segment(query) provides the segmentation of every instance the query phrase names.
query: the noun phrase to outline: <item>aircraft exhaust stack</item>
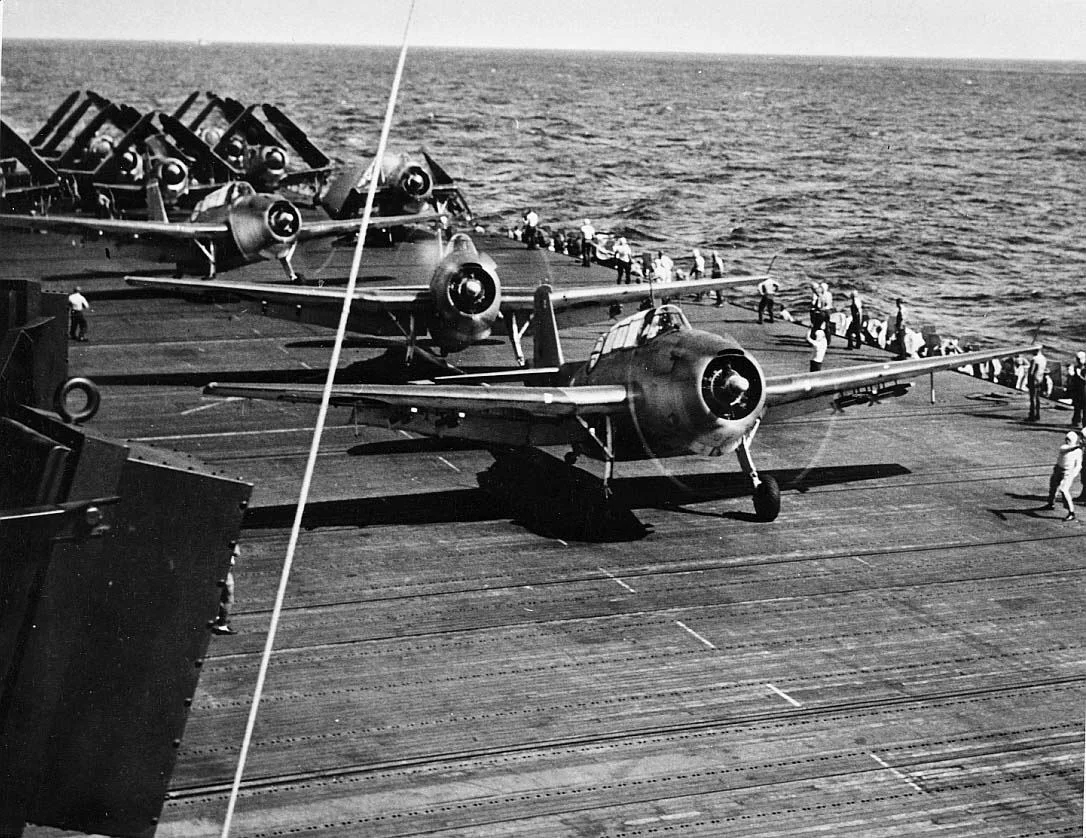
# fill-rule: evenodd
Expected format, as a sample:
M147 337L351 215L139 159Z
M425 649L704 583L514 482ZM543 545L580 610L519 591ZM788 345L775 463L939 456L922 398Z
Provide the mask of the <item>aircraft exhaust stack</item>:
M38 282L0 281L0 834L20 835L26 823L108 835L153 836L210 639L209 623L213 620L252 485L214 474L194 459L125 444L87 433L74 423L90 417L98 390L86 379L67 379L67 300L63 294L42 293ZM87 399L83 406L68 403L75 390Z

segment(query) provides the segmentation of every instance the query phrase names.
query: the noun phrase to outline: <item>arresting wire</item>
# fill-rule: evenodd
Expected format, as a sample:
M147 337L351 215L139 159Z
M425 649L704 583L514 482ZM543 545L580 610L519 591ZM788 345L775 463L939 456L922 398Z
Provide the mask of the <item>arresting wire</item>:
M283 605L322 436L361 262L361 258L377 189L380 162L384 156L406 57L409 28L416 0L411 0L404 29L403 39L376 155L376 162L369 186L333 348L295 514L267 636L261 659L252 701L220 838L229 838L234 813L253 733Z

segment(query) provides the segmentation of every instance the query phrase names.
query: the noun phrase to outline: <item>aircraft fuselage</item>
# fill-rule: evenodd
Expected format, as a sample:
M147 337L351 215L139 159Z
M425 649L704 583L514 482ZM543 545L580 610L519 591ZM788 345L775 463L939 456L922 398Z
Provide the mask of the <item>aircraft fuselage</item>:
M577 368L566 383L573 385L623 384L630 391L629 412L613 416L613 448L616 460L629 460L692 454L717 456L734 450L743 436L752 428L764 411L764 375L758 363L732 339L695 329L676 329L657 336L641 345L616 349ZM718 390L727 376L737 372L749 387L733 405L737 392L724 399ZM576 444L579 453L599 457L598 448Z

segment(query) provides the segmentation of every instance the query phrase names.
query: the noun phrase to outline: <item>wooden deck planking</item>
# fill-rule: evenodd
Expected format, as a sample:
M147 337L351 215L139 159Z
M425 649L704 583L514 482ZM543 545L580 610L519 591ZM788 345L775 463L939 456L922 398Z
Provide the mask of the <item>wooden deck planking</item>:
M923 379L909 397L877 407L765 426L755 445L757 463L786 479L782 517L772 525L752 523L732 458L618 466L619 486L654 532L640 541L594 545L543 538L509 519L476 488L474 474L490 461L485 452L428 446L386 431L347 427L347 411L333 412L314 493L325 523L303 535L234 834L631 836L638 835L1073 835L1082 819L1082 529L1037 512L1062 427L1023 425L1024 398L988 383L946 374L936 378L938 405L929 405ZM259 481L253 502L264 523L246 531L238 577L237 636L216 641L207 661L159 835L216 835L232 774L314 412L301 406L209 402L183 376L230 370L291 370L327 351L304 344L317 330L260 319L257 334L226 305L117 296L95 303L90 344L72 347L73 371L112 376L166 373L161 385L108 384L96 428L197 454L226 472ZM735 332L772 373L804 369L807 351L790 324L758 328L747 309L689 306L692 321ZM541 255L506 246L498 260L531 283ZM567 357L584 357L599 330L581 326L568 331ZM34 241L53 274L76 275L81 266ZM552 269L559 281L608 275L559 258ZM375 252L374 275L408 261L401 251ZM849 354L836 345L830 365L882 358L872 350ZM472 350L472 363L506 363L506 348ZM120 289L117 277L96 277L83 285ZM26 271L35 260L17 259L7 271Z

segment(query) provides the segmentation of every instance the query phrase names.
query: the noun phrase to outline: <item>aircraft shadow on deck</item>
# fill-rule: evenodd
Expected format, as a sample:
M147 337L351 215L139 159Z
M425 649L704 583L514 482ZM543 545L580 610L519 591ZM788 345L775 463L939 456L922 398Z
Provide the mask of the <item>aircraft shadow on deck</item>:
M750 488L742 473L714 473L620 478L613 481L613 497L603 500L600 478L579 468L571 468L543 451L497 453L494 465L477 475L480 487L382 497L313 502L308 505L302 524L308 529L330 526L364 526L486 521L511 519L540 536L578 541L599 542L636 541L652 532L631 510L649 508L669 509L714 500L749 498ZM816 487L909 475L909 469L894 463L870 464L766 471L777 479L783 491L803 492ZM254 529L290 527L294 514L293 503L249 509L243 526ZM405 453L437 450L427 439L354 446L350 454ZM745 509L723 512L722 517L754 521L756 516ZM440 450L477 447L442 441Z

